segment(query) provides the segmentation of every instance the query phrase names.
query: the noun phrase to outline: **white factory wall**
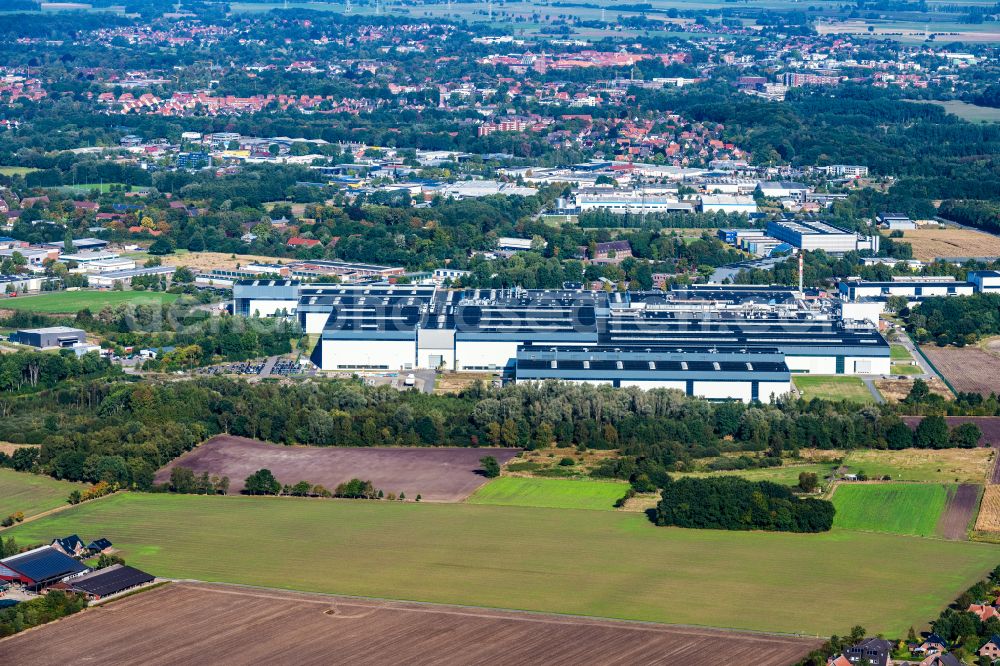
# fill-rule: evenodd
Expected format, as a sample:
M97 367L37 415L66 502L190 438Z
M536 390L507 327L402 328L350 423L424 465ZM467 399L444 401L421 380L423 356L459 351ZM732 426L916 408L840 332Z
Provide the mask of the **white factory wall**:
M621 381L621 387L637 387L646 390L658 388L671 389L676 389L683 392L686 391L686 381L637 381Z
M249 308L248 313L252 318L255 314L260 317L273 317L279 310L284 310L289 314L294 314L298 304L298 299L251 299L248 303Z
M789 369L794 373L798 372L802 373L817 374L836 374L836 361L835 357L829 356L824 357L810 356L792 356L786 355L786 363Z
M518 341L467 341L457 340L455 346L455 354L454 363L457 370L486 367L492 365L498 368L503 368L507 363L509 359L516 357Z
M752 399L752 386L750 381L695 381L693 384L693 395L709 399L739 399L745 402L750 402Z
M891 371L891 362L889 357L845 357L844 364L845 374L889 374Z
M842 309L842 316L843 320L868 321L877 327L879 322L880 314L885 310L885 302L881 301L875 301L873 302L843 302L841 307Z
M389 370L410 369L414 366L416 349L414 340L322 340L322 370L347 370L357 368L385 369Z
M325 312L307 312L305 315L305 323L304 328L306 334L317 335L322 333L326 323L331 313Z
M442 349L438 348L422 347L418 349L418 367L422 368L437 369L439 366L430 358L433 356L440 356L444 369L452 369L455 365L455 357L453 348Z
M780 397L793 391L793 387L791 382L760 382L758 389L758 399L763 403L773 402Z

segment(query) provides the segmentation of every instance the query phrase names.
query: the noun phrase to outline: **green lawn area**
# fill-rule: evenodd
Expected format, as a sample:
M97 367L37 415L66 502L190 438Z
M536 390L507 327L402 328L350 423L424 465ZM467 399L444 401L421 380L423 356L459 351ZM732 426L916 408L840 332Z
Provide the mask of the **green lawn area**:
M332 593L699 625L831 635L861 623L872 634L904 635L909 627L931 619L960 592L992 569L1000 558L1000 546L840 530L818 535L655 528L642 514L610 511L584 511L486 505L273 498L187 496L121 493L16 527L12 534L25 545L75 533L86 539L109 537L129 563L158 575Z
M151 305L149 304L173 303L179 295L162 292L138 291L78 291L76 292L53 292L0 300L0 308L51 314L64 313L74 313L86 307L91 309L95 313L106 305L115 305L126 303Z
M993 449L984 447L973 449L948 449L940 450L926 449L882 450L860 450L847 453L843 463L852 472L864 471L870 478L888 476L895 481L908 481L950 483L966 483L983 484L992 466Z
M0 467L0 519L20 510L27 517L65 505L68 495L74 490L82 490L88 486L67 481L60 481L47 476L18 472Z
M797 389L803 392L802 399L807 400L818 398L835 401L844 400L861 403L870 403L874 401L873 397L860 378L851 376L794 375L793 381Z
M919 366L908 364L910 363L893 363L891 366L891 374L902 375L912 375L921 374L922 370Z
M613 510L615 501L624 496L628 488L628 484L623 482L538 478L510 477L498 477L483 486L465 501L475 504L482 504L577 509Z
M975 123L1000 122L1000 109L996 108L977 105L958 100L951 100L947 101L929 101L944 108L947 113L953 114L967 121Z
M738 476L753 481L768 481L780 484L793 486L799 483L799 474L803 472L816 473L822 485L825 476L831 473L833 464L792 464L779 467L756 469L682 473L671 473L675 477L689 476L696 477L709 477L729 475Z
M908 361L913 358L906 347L900 344L890 344L890 359L893 361Z
M941 484L887 483L883 484L840 484L831 498L836 509L834 526L846 529L868 530L920 536L934 536L939 518L946 504L949 486Z
M15 166L0 166L0 176L12 176L19 175L23 176L39 170L35 168Z

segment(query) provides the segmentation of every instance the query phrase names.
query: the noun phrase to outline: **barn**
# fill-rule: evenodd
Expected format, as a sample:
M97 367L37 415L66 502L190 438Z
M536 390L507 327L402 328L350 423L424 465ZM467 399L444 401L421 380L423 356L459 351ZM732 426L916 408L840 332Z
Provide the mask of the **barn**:
M66 578L84 573L89 570L86 566L51 546L44 546L0 560L0 581L16 582L36 591L56 583Z

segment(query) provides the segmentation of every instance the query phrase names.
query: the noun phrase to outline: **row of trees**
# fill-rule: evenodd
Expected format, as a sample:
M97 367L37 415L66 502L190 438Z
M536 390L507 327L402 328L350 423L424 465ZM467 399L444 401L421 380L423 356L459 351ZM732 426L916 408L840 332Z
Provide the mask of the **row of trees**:
M245 382L220 376L180 381L135 381L128 377L65 381L51 390L0 402L6 417L0 420L0 440L37 445L0 459L1 464L67 479L116 484L124 488L153 489L156 470L214 434L225 433L288 444L331 446L435 446L576 447L580 449L619 449L622 455L602 463L596 474L633 481L640 487L662 487L669 472L695 469L697 459L744 451L755 465L779 464L782 457L802 447L836 449L970 446L978 437L971 427L950 432L940 418L928 418L915 435L896 413L1000 415L1000 404L995 397L947 402L917 396L901 405L870 406L790 399L775 405L715 404L668 390L621 389L555 383L510 385L496 390L479 384L453 395L430 395L369 386L350 380L284 385ZM187 479L185 487L202 485L205 492L219 492L216 479Z

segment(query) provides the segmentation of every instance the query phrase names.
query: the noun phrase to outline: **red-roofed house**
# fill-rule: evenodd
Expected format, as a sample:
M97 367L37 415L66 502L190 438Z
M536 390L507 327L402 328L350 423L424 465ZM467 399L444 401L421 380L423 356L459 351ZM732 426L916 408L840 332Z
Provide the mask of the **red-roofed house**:
M983 622L985 622L991 618L1000 618L1000 614L996 607L984 604L971 604L967 610L969 612L976 615Z
M300 247L311 248L321 245L321 241L314 239L308 239L300 237L292 237L287 241L286 246L296 248Z

